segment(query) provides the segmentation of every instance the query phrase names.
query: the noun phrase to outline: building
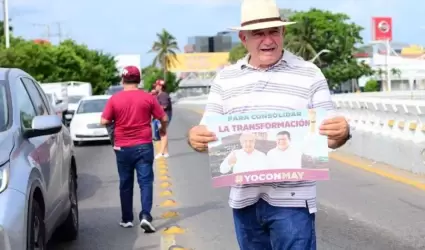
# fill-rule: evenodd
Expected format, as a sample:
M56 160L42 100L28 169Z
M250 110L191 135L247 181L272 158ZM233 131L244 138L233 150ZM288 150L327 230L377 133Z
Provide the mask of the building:
M234 32L230 32L224 31L223 32L219 32L214 36L197 36L189 37L188 41L188 45L192 46L193 52L201 53L224 52L228 52L235 46L239 43L238 33Z

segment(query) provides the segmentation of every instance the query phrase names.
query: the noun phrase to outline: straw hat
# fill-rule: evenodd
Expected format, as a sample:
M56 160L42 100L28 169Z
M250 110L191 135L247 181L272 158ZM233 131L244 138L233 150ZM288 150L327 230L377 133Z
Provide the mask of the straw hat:
M285 26L297 23L295 22L290 22L282 20L279 12L279 8L275 0L243 0L241 7L241 26L237 27L232 27L228 29L235 30L254 30L270 28L275 27Z

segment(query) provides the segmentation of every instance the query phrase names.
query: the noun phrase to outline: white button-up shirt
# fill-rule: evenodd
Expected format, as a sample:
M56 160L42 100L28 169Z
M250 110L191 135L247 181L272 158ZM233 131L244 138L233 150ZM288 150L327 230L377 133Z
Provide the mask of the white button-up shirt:
M246 172L250 171L263 170L267 168L266 160L266 156L263 152L256 150L249 154L242 149L240 149L232 152L225 158L220 166L220 171L222 174L226 174ZM232 166L227 163L233 152L236 156L236 164Z

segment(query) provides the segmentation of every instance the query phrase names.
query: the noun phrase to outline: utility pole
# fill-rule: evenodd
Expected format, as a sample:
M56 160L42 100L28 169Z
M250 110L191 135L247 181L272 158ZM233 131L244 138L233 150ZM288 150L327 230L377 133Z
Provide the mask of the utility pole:
M33 23L34 26L38 26L45 27L47 32L47 38L50 42L52 37L58 37L59 41L59 44L62 40L62 38L63 36L61 22L55 22L56 26L57 24L58 32L56 33L52 33L51 30L51 24L47 24Z
M9 19L8 1L9 0L1 0L3 1L3 5L4 21L3 19L4 25L4 29L5 43L5 47L8 48L10 47L10 42Z
M58 33L54 35L58 37L59 43L61 43L63 34L62 35L62 31L61 22L56 22L57 27L58 29Z
M44 27L46 29L46 33L47 39L48 40L50 41L51 35L50 30L50 26L49 24L33 23L31 24L34 26Z

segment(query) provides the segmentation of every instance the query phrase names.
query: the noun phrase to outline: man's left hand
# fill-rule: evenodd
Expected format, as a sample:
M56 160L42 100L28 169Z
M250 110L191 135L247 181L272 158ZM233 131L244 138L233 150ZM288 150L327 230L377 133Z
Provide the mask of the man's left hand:
M349 127L348 123L344 117L339 116L334 118L328 119L323 122L319 129L320 134L322 135L326 135L328 138L328 146L333 149L337 148L341 146L345 143L348 138L349 134Z

